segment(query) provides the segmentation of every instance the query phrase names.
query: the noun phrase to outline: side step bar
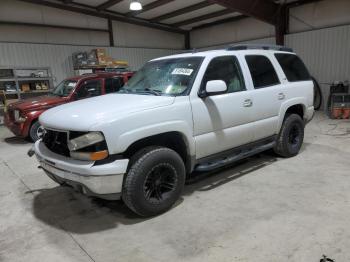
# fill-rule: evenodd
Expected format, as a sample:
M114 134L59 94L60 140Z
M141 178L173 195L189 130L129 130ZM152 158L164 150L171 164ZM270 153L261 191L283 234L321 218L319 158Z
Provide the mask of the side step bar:
M255 147L249 148L245 150L238 151L238 152L228 156L206 163L202 163L198 164L195 168L195 171L201 172L205 172L213 170L227 165L248 157L259 153L265 151L274 147L276 142L274 141L272 142Z

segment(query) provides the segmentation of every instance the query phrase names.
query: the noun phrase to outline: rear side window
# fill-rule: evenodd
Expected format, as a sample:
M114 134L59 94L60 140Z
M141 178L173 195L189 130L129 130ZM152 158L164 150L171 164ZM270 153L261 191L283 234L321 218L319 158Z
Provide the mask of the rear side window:
M75 95L77 99L89 98L90 97L98 96L102 94L102 81L100 80L88 80L80 87L79 87Z
M302 61L298 56L292 54L276 53L275 56L282 68L289 82L304 81L310 80L311 78L309 73L306 67Z
M247 63L252 77L254 86L256 89L261 88L263 88L279 84L280 82L276 72L270 60L266 56L256 55L247 55L246 58Z
M105 94L112 93L119 91L120 89L124 84L122 78L118 77L114 78L109 78L105 79Z

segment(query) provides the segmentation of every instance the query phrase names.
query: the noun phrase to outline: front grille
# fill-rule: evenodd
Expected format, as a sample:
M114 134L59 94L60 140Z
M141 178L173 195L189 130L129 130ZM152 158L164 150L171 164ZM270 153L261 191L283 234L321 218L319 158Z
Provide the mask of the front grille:
M68 132L55 131L46 129L43 136L42 140L43 142L49 150L57 154L69 157L70 156L70 152L68 148L67 141L68 143Z

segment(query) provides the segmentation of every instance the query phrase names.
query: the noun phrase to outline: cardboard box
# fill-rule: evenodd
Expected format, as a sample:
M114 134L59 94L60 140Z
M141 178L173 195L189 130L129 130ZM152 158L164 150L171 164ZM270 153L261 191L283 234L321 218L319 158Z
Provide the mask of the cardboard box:
M113 66L113 59L110 57L106 57L106 65L109 66Z
M119 60L113 60L113 65L118 66L123 66L127 67L128 66L128 62L127 61Z
M30 91L30 86L27 82L26 84L21 84L21 89L23 92L27 92Z
M43 82L42 81L41 86L42 90L48 90L49 88L47 83Z
M107 63L107 57L105 56L99 56L97 60L98 60L98 64L101 65L106 65Z
M95 49L96 54L97 58L102 57L106 57L107 55L106 50L103 48L97 48L99 49Z
M74 67L77 67L87 65L87 53L85 52L77 52L73 53L73 61Z
M93 70L91 69L81 69L73 71L75 72L75 75L80 76L78 75L91 74L93 73Z

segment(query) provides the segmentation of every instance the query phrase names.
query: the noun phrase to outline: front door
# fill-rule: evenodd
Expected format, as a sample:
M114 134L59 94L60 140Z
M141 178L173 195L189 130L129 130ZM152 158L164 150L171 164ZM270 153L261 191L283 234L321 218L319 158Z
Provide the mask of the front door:
M238 59L234 56L221 56L212 59L207 68L199 92L204 92L207 81L216 80L223 80L227 86L227 92L222 94L207 96L204 98L197 97L192 97L191 100L194 124L194 133L196 145L196 151L197 159L205 157L248 143L252 141L253 133L250 123L252 118L252 112L253 108L251 92L247 90Z

